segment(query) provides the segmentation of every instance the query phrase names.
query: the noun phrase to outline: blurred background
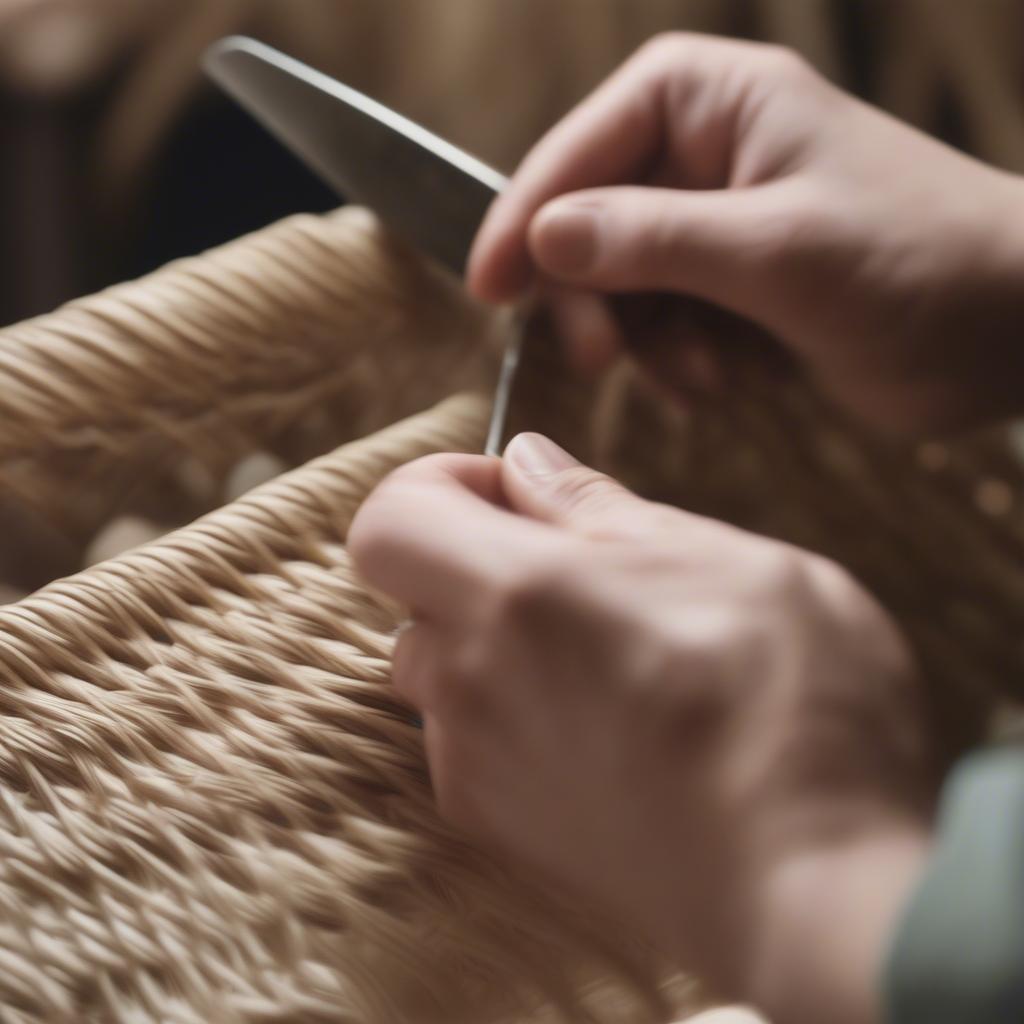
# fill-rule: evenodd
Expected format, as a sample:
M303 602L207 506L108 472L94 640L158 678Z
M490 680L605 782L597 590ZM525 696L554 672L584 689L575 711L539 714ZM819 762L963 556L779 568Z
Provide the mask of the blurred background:
M209 42L232 31L252 34L328 71L433 128L507 172L537 137L646 38L667 29L688 29L782 42L800 51L826 75L868 99L994 163L1024 172L1024 0L0 0L0 324L13 322L298 211L328 209L336 200L240 112L203 82L197 62Z

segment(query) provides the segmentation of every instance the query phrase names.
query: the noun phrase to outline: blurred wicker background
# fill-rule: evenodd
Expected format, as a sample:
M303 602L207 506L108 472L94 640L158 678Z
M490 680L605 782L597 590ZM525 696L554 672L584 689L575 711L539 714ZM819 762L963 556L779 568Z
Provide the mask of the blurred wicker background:
M242 113L205 84L198 71L199 55L212 40L231 32L248 32L286 49L415 117L507 171L537 137L643 41L661 30L688 29L775 40L796 48L833 79L902 116L999 165L1024 170L1024 3L1018 0L516 0L48 0L0 0L0 212L0 323L15 322L300 211L330 209L338 201ZM40 529L38 543L7 545L0 555L0 576L23 591L80 565L83 536L49 535L6 493L0 502L0 514L18 536ZM117 522L88 560L120 550L180 520L153 497L142 521ZM989 514L1005 514L1016 502L1004 466L973 481L972 501ZM279 457L257 451L239 467L222 494L230 498L285 468ZM758 504L757 481L743 482L742 459L733 451L721 468L735 495L726 511L742 520L742 504ZM935 466L949 455L933 445L921 457Z
M505 170L511 170L532 141L647 37L670 28L709 31L784 42L802 52L827 75L899 115L1005 167L1024 170L1024 4L1016 0L504 0L113 0L0 0L0 139L5 157L0 188L4 274L0 280L0 323L11 322L235 236L291 213L329 208L333 197L201 81L197 57L212 39L241 30L284 48L406 112Z
M328 210L337 200L199 78L196 62L209 41L235 30L260 36L394 105L508 171L537 136L644 39L664 29L698 29L786 42L853 90L994 163L1024 171L1024 4L1010 0L294 0L0 0L0 132L3 136L0 320L13 322L301 210ZM489 384L494 349L483 342L492 324L444 278L393 246L361 212L350 210L326 219L297 218L214 254L0 333L0 582L0 603L171 530L349 438L371 435L394 420L462 388ZM857 572L901 619L933 681L940 731L951 747L976 738L1001 696L1024 696L1024 510L1020 453L1003 430L953 445L890 446L868 437L799 387L744 379L726 401L691 418L644 392L627 366L594 389L571 380L547 345L527 365L512 425L546 430L588 459L646 493L827 552ZM65 670L67 623L48 618L68 594L114 610L110 635L126 665L116 604L151 569L153 550L182 570L182 544L200 529L1 612L35 669L28 684L17 661L7 685L40 716L40 750L53 740L50 686ZM273 518L274 556L291 572L308 539L291 519ZM91 626L71 643L69 658L106 663L109 652ZM258 548L244 502L217 519ZM323 484L317 476L292 511L322 504ZM100 715L95 746L102 754L107 720ZM194 710L191 681L181 692Z

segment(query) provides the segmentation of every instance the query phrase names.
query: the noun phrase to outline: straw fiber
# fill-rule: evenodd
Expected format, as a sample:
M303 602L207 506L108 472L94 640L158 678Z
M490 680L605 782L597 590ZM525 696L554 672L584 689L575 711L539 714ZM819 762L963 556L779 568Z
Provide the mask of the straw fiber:
M495 352L488 319L464 302L454 285L385 239L367 214L352 210L321 220L298 218L249 239L0 334L0 475L7 500L3 548L21 572L53 573L53 550L70 566L110 518L131 512L174 526L214 507L234 466L255 449L298 464L348 438L365 436L152 543L0 610L0 1018L13 1021L496 1021L558 1018L601 1021L664 1020L668 1012L638 951L474 851L442 825L433 809L418 727L386 687L396 613L366 594L350 572L343 545L347 523L370 488L396 465L433 450L480 450L488 411L481 397L454 398L394 428L379 429L462 385L489 379Z
M325 218L302 217L0 333L0 569L26 591L79 568L95 536L126 514L155 524L168 535L0 608L0 1021L336 1021L366 1024L554 1021L665 1022L692 999L642 948L459 839L433 811L417 724L387 688L393 629L400 614L361 588L344 555L345 530L362 497L393 467L432 450L480 450L500 338L495 323L449 280L388 239L365 212L350 209ZM722 399L684 411L643 386L627 365L596 385L577 382L539 332L516 394L513 426L543 430L644 493L813 547L846 563L898 617L917 647L934 696L937 734L950 752L981 735L1000 704L1020 695L1024 554L1017 457L1003 432L951 445L897 446L870 438L813 397L800 381L739 364ZM255 455L295 470L222 506L236 468Z

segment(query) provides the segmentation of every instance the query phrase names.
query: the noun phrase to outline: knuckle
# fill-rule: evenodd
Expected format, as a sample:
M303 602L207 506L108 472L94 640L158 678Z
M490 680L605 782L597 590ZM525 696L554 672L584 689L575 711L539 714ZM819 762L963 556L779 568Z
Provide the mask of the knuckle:
M556 497L578 515L587 516L598 515L620 505L626 492L624 488L610 478L585 467L568 469L561 473L555 485L557 492Z
M647 654L655 668L623 688L621 695L623 716L672 733L677 740L683 733L691 740L710 737L733 705L736 681L728 670L729 658L723 658L723 652L735 648L742 624L729 609L717 609L714 617L720 621L710 624L705 613L699 634L681 638L678 628L666 629L663 638L653 633Z
M779 604L802 594L809 588L809 565L812 556L782 543L766 542L758 545L756 551L747 561L746 572L749 599L756 603L766 600Z
M643 272L671 281L677 267L690 257L692 241L680 227L680 221L675 217L661 215L658 219L651 220L649 228L642 237L637 239L636 251L629 254L635 264L643 268Z
M808 589L812 557L803 552L783 544L772 544L764 551L764 574L766 582L773 590L789 593L799 593Z
M396 492L407 493L411 489L434 485L440 482L449 481L458 475L460 470L470 461L479 457L455 453L432 453L415 459L391 471L376 488L375 494L392 494Z
M802 81L814 74L812 67L804 57L796 51L786 46L775 44L765 44L760 48L762 64L765 71L773 77L781 81Z
M364 572L370 572L391 557L396 541L394 509L402 506L410 500L410 495L417 486L409 471L411 467L403 467L387 476L372 492L358 510L347 532L346 543L347 550L358 567Z
M638 52L638 57L646 63L651 63L660 65L678 60L681 53L689 44L692 38L689 34L679 31L662 31L653 36L643 44Z
M433 454L413 461L390 472L372 491L359 508L347 532L346 545L351 556L362 571L369 572L392 556L398 539L398 525L406 519L408 509L417 507L424 495L429 494L438 484L455 477L467 457L447 454Z
M562 603L574 571L569 559L556 556L545 561L519 567L503 584L495 612L500 622L513 626L520 632L546 617L551 610Z
M419 483L425 478L432 478L444 472L451 461L451 456L443 454L431 454L407 463L391 471L378 486L375 493L387 493L390 489L407 487Z
M346 544L348 552L355 563L364 573L372 571L373 567L386 557L391 545L391 532L380 516L376 514L380 507L380 496L375 493L359 510L348 531Z
M407 489L433 485L450 479L457 474L460 466L468 456L448 453L433 453L414 460L392 471L381 486Z
M503 717L501 710L507 697L503 687L509 676L510 655L514 656L515 648L510 648L504 622L497 626L485 624L451 646L438 673L436 688L438 713L449 723L472 732L486 732L495 720Z
M479 706L482 700L483 685L490 676L491 665L488 650L489 645L482 637L474 640L467 640L457 645L451 653L444 670L445 679L444 683L449 705L462 710L471 710Z
M669 29L654 34L638 49L637 56L642 62L661 70L672 70L678 68L685 59L692 56L714 57L728 60L748 51L758 44L712 36L701 32Z
M791 282L794 270L801 266L813 269L830 236L837 234L837 215L834 205L808 188L794 188L779 193L771 207L766 207L752 234L751 244L748 251L750 258L758 261L764 270L779 278L781 283Z

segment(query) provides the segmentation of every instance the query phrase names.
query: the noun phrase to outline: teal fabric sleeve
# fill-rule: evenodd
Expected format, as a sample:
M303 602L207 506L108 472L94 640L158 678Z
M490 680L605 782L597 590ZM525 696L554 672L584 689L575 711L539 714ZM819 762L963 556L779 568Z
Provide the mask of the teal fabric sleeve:
M935 852L897 931L887 964L884 982L888 1024L1024 1024L1024 747L1005 747L970 756L954 772L943 794Z

